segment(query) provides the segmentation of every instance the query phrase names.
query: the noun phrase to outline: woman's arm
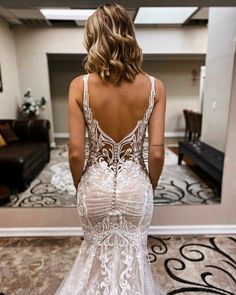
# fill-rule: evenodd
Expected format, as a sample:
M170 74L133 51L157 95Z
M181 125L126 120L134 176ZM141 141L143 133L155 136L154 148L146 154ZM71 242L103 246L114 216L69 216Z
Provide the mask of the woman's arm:
M68 125L69 131L69 135L68 152L69 164L73 180L73 182L77 193L77 187L83 172L85 157L85 131L86 127L84 117L82 110L83 86L83 76L79 76L70 82L68 98L68 105L69 127Z
M155 103L150 119L148 127L149 138L148 157L148 165L149 175L152 185L154 191L156 188L163 168L165 155L164 144L165 119L166 101L166 94L165 87L162 81L156 78L155 83L156 96Z

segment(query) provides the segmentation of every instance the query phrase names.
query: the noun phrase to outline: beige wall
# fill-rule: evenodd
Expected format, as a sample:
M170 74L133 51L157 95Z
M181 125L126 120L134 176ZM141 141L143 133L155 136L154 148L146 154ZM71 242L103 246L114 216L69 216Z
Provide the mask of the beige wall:
M68 58L64 59L60 58L49 58L49 71L51 92L52 108L53 119L54 125L54 129L55 133L68 133L68 90L70 81L75 77L81 74L85 73L81 63L82 59L78 60L78 56L76 59Z
M191 109L195 111L199 110L198 109L200 84L199 78L195 81L192 80L192 76L191 71L196 68L199 74L201 65L204 65L204 60L195 60L183 59L181 60L149 60L144 62L143 66L145 70L152 75L161 79L165 83L166 89L167 100L166 109L166 126L165 131L166 135L175 133L178 134L184 133L185 125L183 114L182 112L184 108Z
M0 119L9 118L15 119L17 116L19 96L19 86L17 65L16 56L14 37L14 33L10 30L6 21L0 18L0 63L2 80L3 88L3 92L0 92Z
M208 47L206 61L206 68L205 89L203 109L203 117L202 140L222 151L225 151L226 145L227 122L229 107L232 78L233 65L236 36L236 8L229 7L227 8L218 8L210 9L209 30ZM215 110L212 108L212 104L216 104Z
M49 77L47 53L68 54L73 54L86 53L83 44L83 38L84 28L42 28L38 29L22 28L16 28L15 31L16 50L19 69L20 89L22 94L29 86L35 96L45 96L49 101L44 113L43 117L52 121L51 94ZM206 53L207 37L207 27L194 27L181 29L175 28L137 28L136 33L138 41L144 53L157 54L165 53L176 54L193 54L197 55ZM51 138L53 142L54 127L52 123ZM68 83L67 78L65 78L65 84Z
M177 60L156 60L150 59L144 61L143 66L144 70L150 74L161 79L165 83L167 91L166 127L166 135L173 134L180 134L184 132L185 125L182 110L185 108L197 111L199 99L199 77L196 81L192 81L191 71L196 68L199 74L200 70L200 66L204 64L204 60L191 60L187 59ZM68 85L71 79L77 75L84 73L83 69L81 65L81 60L75 59L55 58L49 60L50 83L51 89L52 108L54 127L55 133L68 133L68 116L67 107Z
M206 53L207 46L208 32L207 26L198 27L194 26L188 27L183 27L179 29L178 27L166 27L152 28L148 27L140 28L142 27L136 28L136 35L138 42L144 53L165 54L195 54Z

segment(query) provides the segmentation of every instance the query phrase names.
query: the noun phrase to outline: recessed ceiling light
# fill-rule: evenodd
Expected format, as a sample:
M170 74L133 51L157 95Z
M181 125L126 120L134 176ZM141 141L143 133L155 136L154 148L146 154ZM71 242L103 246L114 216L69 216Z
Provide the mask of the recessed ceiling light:
M40 11L46 19L65 20L87 20L87 18L96 10L92 9L40 9Z
M135 19L134 24L181 24L185 22L195 11L197 11L198 7L140 7L137 14Z

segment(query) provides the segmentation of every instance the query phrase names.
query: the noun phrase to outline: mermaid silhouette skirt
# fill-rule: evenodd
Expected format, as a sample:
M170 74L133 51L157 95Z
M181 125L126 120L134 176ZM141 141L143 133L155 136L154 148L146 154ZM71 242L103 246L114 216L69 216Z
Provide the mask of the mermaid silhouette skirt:
M131 161L127 161L121 172L116 177L117 181L115 202L113 201L114 189L114 176L109 169L107 170L98 165L90 166L86 172L82 177L77 192L77 207L82 226L84 233L84 239L82 243L77 257L72 268L68 273L57 290L56 294L75 295L79 294L88 295L100 294L119 295L123 294L136 295L165 295L164 291L154 281L148 257L147 246L147 235L151 220L153 211L153 190L149 179L145 171Z
M88 83L88 73L84 78L84 88L83 109L88 130L89 148L89 155L87 163L77 188L77 208L82 228L84 232L84 238L75 261L71 269L66 275L55 294L60 295L166 295L153 277L150 263L148 259L147 238L153 212L153 190L143 158L142 153L146 127L148 123L154 102L154 78L150 75L151 87L148 107L142 120L139 120L133 130L119 142L116 142L103 131L93 116L89 106Z

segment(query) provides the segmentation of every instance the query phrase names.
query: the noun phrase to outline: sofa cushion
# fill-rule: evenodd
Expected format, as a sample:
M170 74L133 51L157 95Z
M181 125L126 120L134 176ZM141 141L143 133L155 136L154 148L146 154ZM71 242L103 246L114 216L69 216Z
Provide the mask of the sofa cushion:
M41 159L44 159L47 154L47 144L42 142L40 142L18 141L3 147L0 150L0 160L1 164L7 163L8 164L17 164L23 166L23 170L35 165L35 162L41 161Z
M28 120L24 119L20 120L4 119L0 119L0 125L8 123L10 127L19 139L18 141L14 141L0 148L0 183L5 185L13 189L19 189L19 191L25 190L40 172L41 172L45 165L50 159L50 145L49 136L50 122L47 120Z
M17 141L19 141L19 139L14 132L10 126L9 123L1 123L0 126L0 132L6 142L9 143Z
M7 145L2 135L0 133L0 147L6 146Z

